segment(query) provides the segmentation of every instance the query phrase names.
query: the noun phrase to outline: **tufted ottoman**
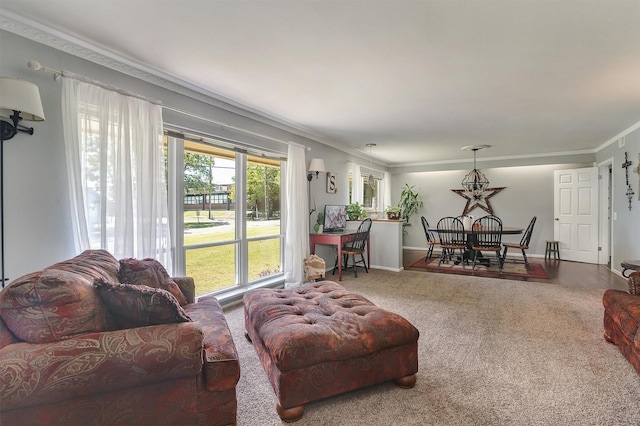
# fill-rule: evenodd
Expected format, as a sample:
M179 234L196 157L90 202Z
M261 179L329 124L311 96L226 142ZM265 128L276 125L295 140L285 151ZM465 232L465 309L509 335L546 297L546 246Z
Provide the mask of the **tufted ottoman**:
M339 284L327 281L303 285L292 289L259 289L248 291L244 297L245 328L247 337L253 344L278 398L277 412L283 420L289 422L297 420L303 415L305 403L393 379L398 386L409 388L415 384L418 367L417 346L419 331L405 319L398 315L378 307L364 297L351 293Z

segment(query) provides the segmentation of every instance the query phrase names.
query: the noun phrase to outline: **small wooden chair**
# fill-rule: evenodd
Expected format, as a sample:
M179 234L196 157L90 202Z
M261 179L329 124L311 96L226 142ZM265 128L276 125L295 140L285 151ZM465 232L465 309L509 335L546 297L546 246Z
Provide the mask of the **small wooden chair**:
M333 271L334 274L337 267L342 267L342 263L344 263L344 270L349 269L349 258L352 258L352 265L355 277L357 278L357 271L356 267L360 262L364 266L365 272L368 273L368 268L364 256L366 245L369 235L372 221L369 217L361 222L355 235L354 240L346 244L342 248L343 259L336 259L336 265ZM360 255L360 260L356 260L356 255Z
M424 216L421 216L421 220L422 224L425 234L427 242L427 254L425 258L425 262L432 258L434 246L438 244L437 238L435 236L432 231L429 231L429 224L427 220Z
M501 240L502 236L502 222L498 217L491 215L487 215L475 220L472 226L472 248L474 252L473 259L473 264L472 268L475 269L479 257L483 251L492 251L496 254L499 270L502 274L503 268L503 260L501 256L502 248Z
M519 243L511 243L507 242L502 244L504 248L503 255L502 253L503 262L506 260L507 252L509 248L517 249L521 250L523 257L525 265L529 265L528 260L525 250L528 250L533 230L537 218L535 215L531 220L521 239Z
M463 224L461 220L455 217L445 217L440 219L437 225L439 242L441 249L441 255L438 264L439 267L442 263L448 263L455 255L456 250L460 250L460 257L463 268L465 264L464 253L467 248Z

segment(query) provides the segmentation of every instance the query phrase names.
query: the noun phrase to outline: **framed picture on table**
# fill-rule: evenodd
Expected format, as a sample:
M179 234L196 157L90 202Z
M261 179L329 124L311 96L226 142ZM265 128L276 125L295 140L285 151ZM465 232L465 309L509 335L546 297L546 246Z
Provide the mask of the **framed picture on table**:
M328 172L326 173L327 179L326 181L327 183L326 189L327 193L337 193L337 176L335 173Z

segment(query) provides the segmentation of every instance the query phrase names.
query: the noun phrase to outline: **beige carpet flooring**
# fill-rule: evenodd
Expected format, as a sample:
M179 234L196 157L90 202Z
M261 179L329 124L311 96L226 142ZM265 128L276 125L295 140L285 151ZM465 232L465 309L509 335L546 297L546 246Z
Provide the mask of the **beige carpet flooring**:
M640 425L640 378L616 348L602 339L602 289L573 289L550 284L410 271L394 272L371 270L369 274L361 273L357 279L346 273L342 284L351 291L362 294L381 307L399 313L415 325L420 331L418 381L413 389L401 389L389 382L307 404L304 416L297 425ZM252 346L243 336L243 306L236 306L226 312L241 361L241 378L238 385L238 425L284 425L275 412L276 398Z

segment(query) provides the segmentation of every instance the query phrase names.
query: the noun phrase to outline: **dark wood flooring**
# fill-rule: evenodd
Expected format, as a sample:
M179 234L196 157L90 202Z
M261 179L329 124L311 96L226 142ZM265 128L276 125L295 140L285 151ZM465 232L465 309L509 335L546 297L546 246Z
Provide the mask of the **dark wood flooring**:
M602 288L606 289L611 288L628 291L628 284L626 279L614 273L605 265L598 265L576 262L552 260L547 260L536 258L530 258L531 262L541 263L544 267L550 279L541 281L546 283L555 284L570 287L595 288ZM426 254L426 251L410 250L403 250L403 267L407 268Z

